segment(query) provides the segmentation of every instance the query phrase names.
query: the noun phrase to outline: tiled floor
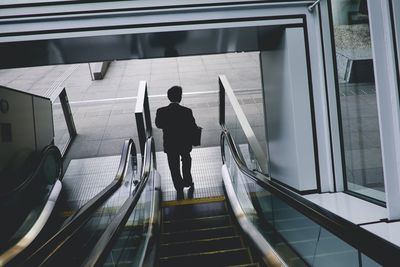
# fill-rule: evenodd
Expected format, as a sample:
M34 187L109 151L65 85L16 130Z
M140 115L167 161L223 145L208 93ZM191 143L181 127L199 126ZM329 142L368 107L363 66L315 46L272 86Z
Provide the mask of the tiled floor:
M114 180L117 172L120 161L120 156L111 156L107 157L103 157L80 159L76 159L71 161L67 170L63 178L63 196L65 199L65 206L62 208L66 211L73 211L78 209L83 206L86 202L92 198L107 186ZM118 209L129 195L131 182L136 173L133 169L129 168L129 170L121 186L118 190L105 204L103 208L114 208Z
M220 196L224 195L221 172L222 160L221 158L220 147L208 147L206 148L199 148L193 149L191 153L192 161L192 176L195 187L193 198L198 198ZM156 156L157 160L157 169L161 176L162 201L176 200L176 192L173 185L171 176L165 152L157 152ZM185 199L188 198L187 189L185 189Z

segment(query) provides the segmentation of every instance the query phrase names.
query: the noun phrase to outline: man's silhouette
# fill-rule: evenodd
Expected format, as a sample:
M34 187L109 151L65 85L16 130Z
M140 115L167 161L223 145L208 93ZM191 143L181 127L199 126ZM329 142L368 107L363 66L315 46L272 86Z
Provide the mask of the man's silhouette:
M197 128L191 109L183 106L179 104L182 98L182 88L179 86L173 86L167 91L168 98L171 102L169 105L158 109L156 114L155 125L163 130L163 136L164 152L167 154L168 162L174 186L177 192L177 199L183 199L183 187L189 187L189 195L193 195L194 187L191 174L191 158L190 153L192 149L193 130ZM182 162L182 176L180 169L180 158Z

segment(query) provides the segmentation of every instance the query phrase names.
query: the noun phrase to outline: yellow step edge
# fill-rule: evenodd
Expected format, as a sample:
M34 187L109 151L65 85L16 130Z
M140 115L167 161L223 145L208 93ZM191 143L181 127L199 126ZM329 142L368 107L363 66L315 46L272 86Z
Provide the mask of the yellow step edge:
M201 239L197 240L184 241L167 243L160 244L160 246L164 247L180 245L188 244L201 243L206 243L214 241L226 240L235 238L239 238L239 236L238 235L234 235L232 236L216 238Z
M230 225L226 226L224 226L208 228L193 229L181 230L183 231L166 232L161 233L161 235L170 235L186 233L201 232L207 231L210 230L214 230L231 229L235 229Z
M222 214L224 215L220 215L201 217L189 218L183 219L179 219L173 220L163 221L163 225L169 224L182 223L186 223L203 221L213 219L225 218L229 218L231 217L227 214Z
M164 207L176 206L185 205L189 205L207 203L216 202L220 202L225 201L225 196L217 196L213 197L210 197L198 198L179 200L165 201L161 203L161 206Z

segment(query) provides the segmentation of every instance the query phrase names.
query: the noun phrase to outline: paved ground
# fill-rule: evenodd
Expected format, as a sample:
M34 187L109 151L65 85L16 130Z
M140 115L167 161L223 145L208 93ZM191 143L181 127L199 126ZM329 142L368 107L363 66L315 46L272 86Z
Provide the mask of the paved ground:
M233 88L241 90L248 90L249 94L243 94L243 104L248 106L248 111L257 113L256 117L262 119L262 108L258 109L251 108L256 102L260 104L261 95L260 93L261 83L258 53L235 53L228 54L158 59L116 61L111 64L104 80L98 81L91 81L88 64L79 64L69 77L64 83L71 105L78 135L68 155L68 159L113 155L119 154L124 140L133 137L137 144L137 132L134 114L134 109L139 81L144 80L148 82L149 99L153 126L156 109L169 103L166 94L167 89L174 85L182 85L184 92L182 104L192 108L197 124L203 127L202 146L207 147L219 145L220 128L218 122L218 74L226 74ZM6 86L44 96L55 80L60 76L71 70L70 66L66 65L0 70L0 84ZM55 103L54 108L56 143L61 145L67 138L67 132L60 106ZM157 151L162 150L161 137L161 130L154 129Z

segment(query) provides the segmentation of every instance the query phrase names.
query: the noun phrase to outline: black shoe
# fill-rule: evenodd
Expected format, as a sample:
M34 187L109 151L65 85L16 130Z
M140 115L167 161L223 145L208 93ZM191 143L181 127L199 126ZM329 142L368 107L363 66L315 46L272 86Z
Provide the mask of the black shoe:
M193 181L192 183L184 183L184 187L190 187L194 186L194 185Z
M188 194L189 198L193 198L194 188L194 183L192 183L188 191Z
M184 198L183 188L182 190L178 190L177 193L176 199L179 200L183 200Z
M194 186L193 185L189 188L188 193L188 197L189 199L193 199L194 197Z

